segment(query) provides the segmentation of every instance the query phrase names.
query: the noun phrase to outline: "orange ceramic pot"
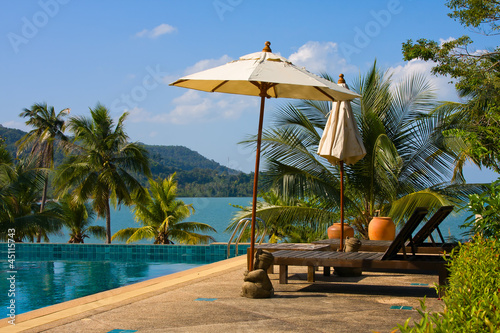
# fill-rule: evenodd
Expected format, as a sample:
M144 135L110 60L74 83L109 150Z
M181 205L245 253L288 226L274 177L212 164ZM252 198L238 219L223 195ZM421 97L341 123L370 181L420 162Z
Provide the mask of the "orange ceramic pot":
M394 240L396 228L395 225L390 217L373 217L368 226L368 235L370 240Z
M336 238L340 239L341 235L341 223L335 223L327 229L328 237L329 239ZM344 238L349 237L354 237L354 229L348 225L344 223Z

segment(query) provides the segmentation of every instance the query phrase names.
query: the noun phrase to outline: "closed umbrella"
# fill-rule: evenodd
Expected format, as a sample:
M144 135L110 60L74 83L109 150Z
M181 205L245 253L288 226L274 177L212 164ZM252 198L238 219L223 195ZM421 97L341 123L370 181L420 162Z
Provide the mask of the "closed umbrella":
M245 95L260 96L261 100L257 140L255 171L253 189L251 233L251 244L249 270L253 270L253 262L255 238L255 225L258 177L260 158L260 154L265 98L287 98L332 101L339 100L351 100L361 96L344 88L294 65L285 58L273 53L270 48L270 42L266 42L266 46L262 51L246 55L235 61L230 62L224 65L189 75L179 79L169 85L210 92L218 92Z
M343 251L344 225L344 187L343 183L344 163L348 165L356 163L366 155L366 151L353 114L350 101L337 101L332 103L332 109L329 115L318 149L318 154L327 159L332 165L339 165L340 171L340 208L341 230L339 251ZM338 82L339 86L348 89L344 79L344 75L340 74Z

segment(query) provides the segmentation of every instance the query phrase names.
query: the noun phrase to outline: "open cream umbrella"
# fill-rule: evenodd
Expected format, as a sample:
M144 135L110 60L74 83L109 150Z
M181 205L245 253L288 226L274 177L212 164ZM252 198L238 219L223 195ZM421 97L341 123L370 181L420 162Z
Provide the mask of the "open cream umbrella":
M253 269L257 191L260 154L265 98L287 98L332 101L339 100L351 100L360 96L353 92L294 65L285 58L273 53L270 48L270 42L266 42L266 46L262 51L246 55L235 61L230 62L224 65L186 76L170 84L176 86L210 92L218 92L245 95L260 96L261 100L256 152L256 159L253 192L251 234L251 244L249 270Z
M340 171L340 209L341 231L339 251L343 251L344 225L344 205L343 201L344 193L343 183L344 163L348 165L356 163L366 155L366 151L353 114L350 101L338 101L332 103L332 108L318 148L318 154L326 159L334 165L339 165ZM344 75L340 73L338 82L339 86L348 89L344 79Z

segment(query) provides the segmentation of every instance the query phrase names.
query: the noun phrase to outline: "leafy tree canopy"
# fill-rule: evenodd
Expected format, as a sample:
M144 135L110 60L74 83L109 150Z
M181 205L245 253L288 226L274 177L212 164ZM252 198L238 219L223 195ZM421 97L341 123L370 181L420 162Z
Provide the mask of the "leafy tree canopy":
M498 45L488 50L476 50L472 48L473 40L465 35L441 44L435 41L426 39L419 39L414 43L411 39L403 43L402 49L405 60L419 59L436 62L431 73L438 75L446 75L456 80L456 87L460 97L464 98L465 103L458 103L446 102L436 111L443 114L447 120L447 126L443 126L444 133L449 137L455 139L454 144L461 145L464 154L462 159L457 162L459 166L463 165L464 159L470 159L478 165L490 167L499 172L500 148L500 72L500 50ZM446 4L452 11L447 15L476 32L488 36L494 36L500 33L499 21L500 17L500 2L493 0L450 0Z

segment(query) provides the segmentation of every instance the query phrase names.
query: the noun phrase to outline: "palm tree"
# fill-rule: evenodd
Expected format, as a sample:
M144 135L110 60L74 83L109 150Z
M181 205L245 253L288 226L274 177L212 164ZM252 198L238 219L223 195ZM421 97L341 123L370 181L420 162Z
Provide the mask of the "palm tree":
M3 189L10 184L13 178L14 174L14 167L12 158L10 154L3 144L3 140L4 139L0 138L0 206L1 204L2 196L1 194Z
M336 221L339 217L339 213L331 210L325 205L325 201L318 198L310 197L306 199L302 198L285 196L281 195L276 188L272 188L269 192L261 193L257 206L258 216L265 222L265 226L257 219L257 227L260 233L260 229L266 229L266 233L269 237L268 243L286 242L299 243L312 241L322 239L326 236L327 228L331 225L331 221ZM231 222L226 231L233 231L240 220L251 216L251 207L247 207L235 206L241 210L235 213ZM242 233L241 240L250 240L250 229L240 230L244 227L243 223L240 227L239 233Z
M95 216L95 212L92 209L89 203L72 202L71 197L65 197L60 201L61 209L61 218L65 226L69 229L70 235L70 239L67 243L84 243L84 239L89 237L88 234L89 234L101 239L106 239L106 229L101 226L94 226L90 225Z
M56 180L60 194L71 193L73 202L83 203L90 199L93 207L99 217L106 217L106 243L111 243L110 202L115 209L118 204L132 205L132 197L137 201L144 199L147 193L136 178L133 173L150 175L149 164L147 151L137 143L130 143L124 129L124 121L129 113L124 113L115 124L106 108L99 103L94 109L90 109L91 118L83 117L72 117L69 121L69 129L74 134L75 154L69 156L59 168Z
M58 232L62 225L61 221L58 214L58 205L53 202L48 202L44 210L40 211L39 197L44 185L44 175L25 160L21 160L9 173L8 180L0 183L0 239L7 239L8 230L14 230L15 234L14 239L16 242L29 241L33 242L37 237L42 237L48 242L48 234Z
M397 223L404 220L418 206L427 206L431 211L445 204L459 204L467 199L467 195L478 189L476 185L463 185L463 179L458 178L450 183L452 165L457 153L447 149L439 126L442 120L438 115L431 112L435 106L434 96L428 82L421 76L411 76L394 85L389 74L381 74L375 63L368 73L355 82L351 89L362 95L361 100L355 100L352 105L367 153L361 161L345 168L345 183L344 204L349 221L363 237L367 237L367 225L377 210L383 215L392 217ZM278 108L272 128L266 130L263 136L263 154L267 162L266 177L263 181L264 185L270 185L286 200L293 198L321 200L321 209L301 209L289 205L270 207L259 213L260 217L273 223L287 223L282 217L293 218L289 221L324 221L331 224L335 220L339 205L339 171L316 153L331 106L331 102L301 101L295 104L289 104ZM252 137L247 144L255 142ZM234 222L229 228L236 227Z
M65 122L62 118L68 114L70 110L69 108L64 109L56 114L53 106L48 107L46 103L36 103L29 109L26 108L19 116L27 119L26 124L34 128L20 139L17 143L19 154L29 147L31 149L29 159L34 160L34 166L44 170L44 184L41 201L40 212L43 212L47 198L48 182L48 170L54 169L54 151L56 142L66 141L67 139L64 133ZM41 239L41 230L36 241L39 243Z
M154 239L154 244L173 244L173 240L187 244L193 244L208 243L213 237L196 233L196 231L215 231L215 229L208 225L203 223L193 222L181 222L195 212L191 205L186 204L182 201L177 199L177 184L174 174L165 179L158 178L157 181L150 179L150 196L146 202L142 203L137 203L134 207L134 212L136 221L144 225L139 228L132 228L122 229L113 235L113 239L118 239L126 241L128 243L137 241L143 239Z

